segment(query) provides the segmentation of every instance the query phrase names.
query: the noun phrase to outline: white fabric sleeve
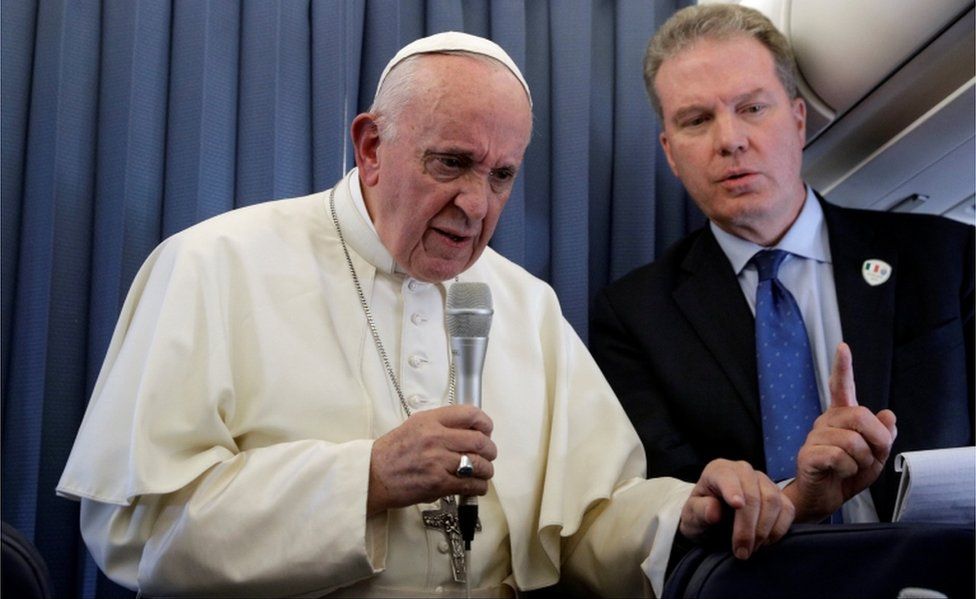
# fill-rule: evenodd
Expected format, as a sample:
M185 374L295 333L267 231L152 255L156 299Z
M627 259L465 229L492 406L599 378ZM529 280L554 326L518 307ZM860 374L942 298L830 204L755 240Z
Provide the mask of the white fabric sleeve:
M588 593L597 593L604 596L661 596L668 561L680 518L681 510L694 485L669 478L658 478L647 480L633 480L615 491L610 500L590 509L578 533L564 542L566 581Z
M323 594L371 576L384 569L386 546L386 515L367 519L365 513L371 440L334 445L316 441L300 441L244 452L215 466L191 484L171 494L139 496L128 507L84 499L82 507L82 533L96 562L111 579L149 595L193 595L274 596L301 594Z
M644 451L637 434L598 367L574 331L555 309L549 325L540 328L552 346L547 355L554 356L549 384L552 411L546 452L545 476L542 483L538 535L546 559L558 568L561 583L594 594L606 596L638 596L650 591L642 566L643 561L655 592L660 592L681 509L694 485L668 478L645 480ZM540 554L532 559L537 565L546 563ZM526 586L534 589L539 577Z
M357 382L320 366L314 377L304 365L281 371L268 365L285 361L294 366L298 355L313 355L325 365L343 364L341 353L317 353L278 341L282 323L277 313L255 317L266 302L250 288L281 290L301 299L312 294L253 280L236 250L220 237L217 243L200 243L189 231L156 248L133 282L87 411L58 488L60 495L82 500L82 533L97 563L113 580L149 595L207 595L248 596L321 593L365 579L384 568L386 552L386 517L365 518L372 441L363 413L367 411ZM325 328L309 325L312 340L330 336ZM301 285L308 277L294 276L282 280Z

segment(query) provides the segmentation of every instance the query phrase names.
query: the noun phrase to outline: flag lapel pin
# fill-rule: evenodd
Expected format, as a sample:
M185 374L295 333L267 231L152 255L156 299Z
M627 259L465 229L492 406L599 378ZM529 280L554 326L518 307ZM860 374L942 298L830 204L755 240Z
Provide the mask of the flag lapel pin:
M883 284L890 278L892 271L892 267L884 261L879 259L869 259L864 261L861 271L864 280L871 286L877 286Z

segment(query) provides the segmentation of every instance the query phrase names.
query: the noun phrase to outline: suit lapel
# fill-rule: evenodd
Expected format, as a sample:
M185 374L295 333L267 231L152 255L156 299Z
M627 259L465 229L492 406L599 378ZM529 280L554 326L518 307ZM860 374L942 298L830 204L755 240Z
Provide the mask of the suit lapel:
M673 297L679 308L691 324L703 343L714 356L736 391L746 410L754 420L757 426L761 426L756 377L756 367L753 317L730 264L710 230L706 226L681 265L688 277L674 289Z
M828 228L836 289L843 337L851 348L858 402L875 412L888 407L893 341L894 297L898 274L897 253L894 249L875 240L872 229L862 226L841 209L821 200ZM880 259L892 266L892 273L888 281L878 286L869 286L862 274L865 260Z

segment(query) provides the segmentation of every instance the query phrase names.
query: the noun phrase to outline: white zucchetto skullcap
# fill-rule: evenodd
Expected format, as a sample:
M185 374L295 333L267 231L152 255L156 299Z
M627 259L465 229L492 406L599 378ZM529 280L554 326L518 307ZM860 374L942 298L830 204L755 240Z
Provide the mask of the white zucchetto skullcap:
M450 31L432 35L412 42L404 47L389 61L381 75L376 90L377 96L391 69L408 57L418 54L457 51L483 55L494 59L500 62L514 74L525 90L531 108L532 104L531 94L528 85L517 66L507 53L494 42L484 38L460 32Z

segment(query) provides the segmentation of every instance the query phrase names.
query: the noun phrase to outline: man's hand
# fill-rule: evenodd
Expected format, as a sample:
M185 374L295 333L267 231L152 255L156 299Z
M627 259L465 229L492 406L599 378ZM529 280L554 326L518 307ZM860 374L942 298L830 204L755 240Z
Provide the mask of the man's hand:
M679 528L682 535L692 540L701 540L707 531L721 522L727 513L726 506L734 510L732 530L732 547L734 555L740 559L747 559L761 546L778 541L788 530L794 518L794 508L788 497L764 474L755 470L746 462L717 459L707 465L683 508Z
M497 455L497 448L490 438L493 426L491 419L480 409L470 406L447 406L413 414L401 425L374 441L371 454L367 514L371 516L386 510L435 500L444 496L458 494L468 496L484 495L487 491L487 482L493 475L492 461ZM473 462L473 475L469 478L460 478L455 473L462 454L467 454Z
M889 410L883 410L876 415L857 404L850 349L844 342L838 345L829 382L831 397L830 407L818 418L798 453L796 479L783 489L797 507L797 521L818 521L830 515L846 501L873 483L879 476L888 457L897 432L895 414Z

